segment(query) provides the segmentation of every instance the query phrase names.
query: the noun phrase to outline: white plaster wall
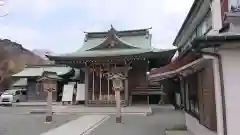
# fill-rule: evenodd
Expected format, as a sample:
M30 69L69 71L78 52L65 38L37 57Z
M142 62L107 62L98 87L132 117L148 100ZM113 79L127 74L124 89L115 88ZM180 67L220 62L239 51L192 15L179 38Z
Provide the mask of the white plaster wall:
M186 113L185 114L186 125L188 130L189 131L191 132L195 135L217 135L217 133L211 131L200 124L199 125L199 121L197 119Z
M224 84L225 92L226 111L227 123L227 129L228 135L238 135L240 130L240 124L239 126L240 116L240 104L239 106L240 100L240 50L238 49L230 49L226 50L220 50L219 53L220 53L222 57L223 75Z

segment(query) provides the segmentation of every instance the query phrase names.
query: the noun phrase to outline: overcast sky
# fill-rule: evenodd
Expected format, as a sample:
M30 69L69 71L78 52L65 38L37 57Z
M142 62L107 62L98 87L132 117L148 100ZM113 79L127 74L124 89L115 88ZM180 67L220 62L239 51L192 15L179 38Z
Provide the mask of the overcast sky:
M0 11L1 14L8 13L8 15L0 19L0 37L10 39L21 44L26 48L31 49L48 49L56 53L65 53L74 51L82 46L84 33L82 31L107 31L110 27L111 23L116 30L122 30L144 28L152 27L151 33L153 34L153 38L152 42L154 47L166 49L172 47L172 43L186 16L194 0L7 0L6 4Z

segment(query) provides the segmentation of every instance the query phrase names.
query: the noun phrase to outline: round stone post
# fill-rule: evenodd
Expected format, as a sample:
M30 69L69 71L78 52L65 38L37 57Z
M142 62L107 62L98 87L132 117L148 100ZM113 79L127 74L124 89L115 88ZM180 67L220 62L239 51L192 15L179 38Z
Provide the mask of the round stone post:
M44 121L49 122L53 121L52 120L52 91L50 90L46 92L48 93L47 100L47 111L46 120Z
M40 79L37 80L41 82L43 86L43 89L46 93L47 91L47 110L45 122L47 123L52 122L53 119L52 118L52 92L56 90L56 83L58 78L59 80L59 78L56 73L57 72L51 72L45 71Z
M116 90L115 93L116 91L116 123L121 123L122 122L121 117L121 103L120 94L120 90Z
M125 77L120 73L116 73L112 75L108 78L112 80L113 84L113 90L115 91L116 95L115 94L116 106L116 123L122 123L121 110L121 99L120 92L124 90L123 81L124 80L127 78Z

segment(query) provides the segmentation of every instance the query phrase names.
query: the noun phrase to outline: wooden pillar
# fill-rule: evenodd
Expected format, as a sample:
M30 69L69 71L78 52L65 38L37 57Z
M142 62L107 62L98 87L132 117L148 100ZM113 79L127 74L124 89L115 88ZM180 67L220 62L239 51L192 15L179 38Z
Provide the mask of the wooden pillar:
M92 89L92 100L95 100L95 67L93 63L93 79L92 82L93 80L92 86L93 84Z
M130 95L129 104L127 104L131 106L132 104L132 95Z
M149 99L149 95L147 95L147 102L148 106L150 103Z
M128 105L129 103L129 95L128 82L128 67L126 64L125 75L126 78L124 82L125 84L124 83L125 87L124 89L126 90L124 91L125 97L125 104Z
M108 93L107 98L109 102L110 99L109 95L110 93L110 80L108 79ZM110 73L110 64L108 62L108 77L110 76L109 71Z
M181 101L181 105L179 106L184 107L184 98L185 100L184 95L185 97L184 90L184 84L182 76L180 76L180 91Z
M89 68L87 67L85 67L85 106L89 105L88 104L88 102L89 98L88 100L89 96L89 90L88 92L89 85L88 80L89 82Z
M100 89L99 94L99 100L102 100L102 71L101 66L100 64L99 73L99 91Z

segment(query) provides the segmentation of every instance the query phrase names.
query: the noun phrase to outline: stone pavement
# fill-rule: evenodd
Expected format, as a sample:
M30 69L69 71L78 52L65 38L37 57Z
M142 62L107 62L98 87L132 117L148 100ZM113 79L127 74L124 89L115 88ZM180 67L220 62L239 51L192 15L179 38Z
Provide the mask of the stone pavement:
M59 135L59 133L67 133L63 131L70 131L66 134L71 134L75 133L79 135L142 135L165 135L165 129L171 129L180 125L185 125L185 118L183 113L179 111L175 111L172 107L166 106L152 106L153 114L149 116L137 115L127 115L123 116L123 124L117 124L115 121L115 115L110 114L109 116L101 114L95 115L92 114L79 117L81 113L71 114L67 113L63 115L53 115L54 122L50 124L44 124L45 115L41 114L22 114L25 110L29 110L29 108L39 108L37 107L4 107L0 108L0 135L51 135L55 135ZM54 106L61 110L68 109L79 109L79 107L71 106ZM133 110L129 108L134 113L137 107L140 111L141 106L135 106ZM115 108L105 108L105 107L99 110L103 111L104 109L108 110L108 111ZM20 112L22 113L20 114L15 113L15 111Z
M42 135L69 135L67 134L76 135L81 135L95 127L95 125L100 124L109 118L109 116L105 115L86 115L81 117L76 120L74 120L63 125L57 128L51 130L45 133L41 134Z
M47 104L47 102L34 102L28 101L30 102L24 102L14 103L13 106L21 107L21 106L25 107L30 106L46 106ZM55 105L59 105L62 103L58 102L54 102L51 104Z
M115 117L113 116L99 126L91 132L90 131L89 135L165 135L165 129L170 129L176 127L176 125L184 125L185 123L185 118L183 113L179 111L175 111L171 109L163 109L161 108L157 110L159 112L154 112L154 115L148 116L138 116L134 115L130 116L124 116L123 119L124 124L119 124L115 123Z
M167 130L166 135L192 135L194 134L188 131L182 131L178 130L180 131L168 131Z
M44 123L45 119L45 115L24 115L6 114L0 114L0 135L39 135L50 130L58 127L68 122L76 119L80 117L79 115L64 115L64 117L61 115L54 115L53 118L53 123L48 124Z
M116 112L116 108L114 107L93 107L77 106L79 105L73 106L69 106L55 105L57 106L53 106L53 112L56 114L105 114L109 115L117 113ZM143 116L149 115L153 112L152 111L151 107L147 106L128 106L130 107L126 107L122 108L122 114L125 115L129 114L140 115L145 115ZM41 108L39 109L30 109L29 112L32 113L44 113L47 111L46 108Z

